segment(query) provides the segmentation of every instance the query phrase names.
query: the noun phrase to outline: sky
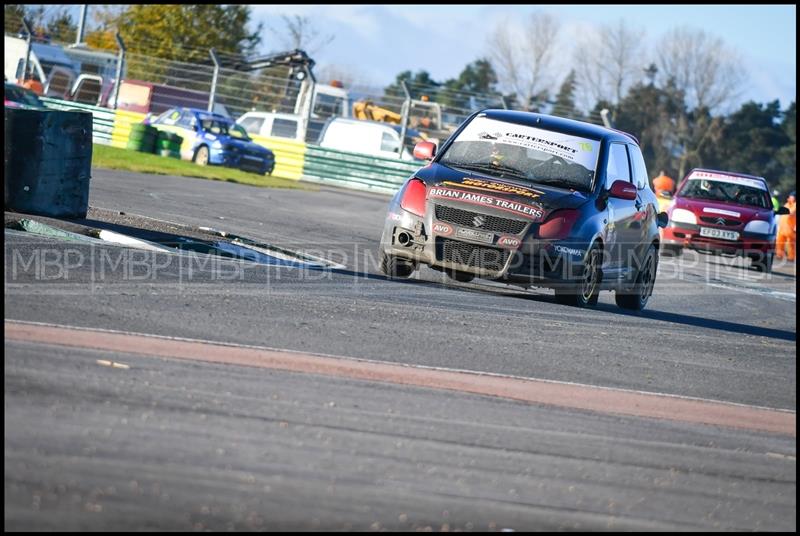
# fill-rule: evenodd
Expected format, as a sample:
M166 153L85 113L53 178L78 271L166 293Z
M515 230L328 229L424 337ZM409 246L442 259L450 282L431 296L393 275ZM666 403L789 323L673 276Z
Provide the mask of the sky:
M281 16L298 14L309 17L318 30L335 37L332 42L312 55L320 72L326 65L335 65L354 73L358 82L367 85L384 86L394 81L396 75L405 70L427 70L435 81L456 77L467 64L488 54L487 37L491 29L504 20L522 20L536 9L548 12L560 21L562 29L559 46L565 60L555 64L553 68L565 70L557 75L559 83L567 73L571 59L571 44L587 29L623 19L628 26L645 31L645 45L652 51L661 37L674 28L684 26L705 31L720 38L738 53L748 74L739 101L754 100L761 103L779 99L784 109L796 96L796 5L790 5L474 5L252 5L252 19L273 28L281 28ZM276 34L269 31L263 35L262 53L286 49Z

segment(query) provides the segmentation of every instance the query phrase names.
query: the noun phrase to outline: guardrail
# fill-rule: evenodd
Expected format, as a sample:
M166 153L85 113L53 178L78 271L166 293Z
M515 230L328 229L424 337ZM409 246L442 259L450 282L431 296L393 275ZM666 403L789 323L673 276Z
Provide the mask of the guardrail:
M255 142L273 151L276 159L276 166L272 176L294 180L303 180L349 188L390 194L396 192L406 179L422 166L422 162L411 162L329 149L290 139L272 137L252 136ZM45 97L41 99L48 108L62 110L78 110L92 112L93 142L126 149L132 125L144 120L145 114L126 111L121 111Z
M386 193L395 193L408 177L421 167L420 161L416 163L324 148L318 146L308 145L306 154L303 175L305 180L357 189L376 191Z

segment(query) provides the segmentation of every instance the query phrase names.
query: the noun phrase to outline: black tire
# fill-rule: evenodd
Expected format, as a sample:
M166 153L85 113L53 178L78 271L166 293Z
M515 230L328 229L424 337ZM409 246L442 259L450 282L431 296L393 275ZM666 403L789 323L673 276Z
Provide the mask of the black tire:
M449 277L454 280L459 282L466 283L472 281L476 275L470 273L461 271L453 270L445 271Z
M560 304L581 307L593 306L597 304L599 296L599 290L602 279L602 250L597 244L593 244L585 256L584 261L584 268L581 280L579 283L564 284L563 286L556 287L555 292L556 301Z
M391 278L404 279L408 278L412 275L416 268L411 262L381 252L380 270L386 275Z
M759 254L750 256L751 262L751 267L757 271L763 273L771 273L773 265L774 259L774 253L771 252L766 254Z
M201 145L197 150L193 159L196 164L203 166L208 165L209 157L209 150L207 146Z
M644 309L652 293L656 277L658 264L658 257L655 246L651 245L645 257L641 268L637 274L635 282L631 290L617 290L615 293L615 301L618 306L625 309L640 311Z

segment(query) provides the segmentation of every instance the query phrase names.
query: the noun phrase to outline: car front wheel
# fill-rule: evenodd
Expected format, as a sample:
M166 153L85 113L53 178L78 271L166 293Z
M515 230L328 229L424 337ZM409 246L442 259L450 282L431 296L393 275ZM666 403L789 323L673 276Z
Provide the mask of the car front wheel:
M642 267L637 274L635 282L632 288L628 290L617 290L615 294L615 301L619 307L626 309L639 311L644 309L652 292L656 278L658 259L655 246L651 245L645 257Z
M209 157L209 152L208 147L204 146L200 146L195 155L194 161L199 165L204 166L208 165Z
M416 268L414 264L404 259L400 259L394 256L381 252L380 270L386 275L391 278L404 279L408 278L412 275Z
M750 257L751 261L751 265L756 271L764 273L771 273L774 260L774 253L759 253Z
M556 288L555 291L556 301L561 304L582 307L592 306L597 304L599 296L599 290L602 277L602 249L595 243L587 253L584 259L584 265L581 279L576 283L565 284Z

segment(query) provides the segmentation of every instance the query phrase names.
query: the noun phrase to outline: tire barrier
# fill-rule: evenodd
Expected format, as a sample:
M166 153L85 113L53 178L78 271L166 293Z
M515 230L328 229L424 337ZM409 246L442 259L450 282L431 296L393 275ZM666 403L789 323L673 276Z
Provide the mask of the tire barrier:
M174 133L158 130L156 145L156 153L162 156L180 159L180 152L183 141L182 137Z
M148 153L156 153L156 143L160 132L153 126L142 124L133 124L131 127L127 144L127 148L133 150Z
M37 110L5 108L4 170L5 178L5 208L20 212L47 216L84 218L88 210L89 182L91 177L93 118L91 113L78 111Z

